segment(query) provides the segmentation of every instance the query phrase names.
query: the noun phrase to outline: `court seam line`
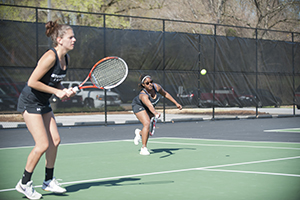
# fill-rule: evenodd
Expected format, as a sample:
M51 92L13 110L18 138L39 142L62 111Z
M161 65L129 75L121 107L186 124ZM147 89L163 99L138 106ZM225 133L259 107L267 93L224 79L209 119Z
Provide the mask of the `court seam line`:
M270 141L255 141L239 140L227 140L223 139L225 140L217 139L209 139L193 138L189 138L173 137L158 137L153 139L177 139L192 140L209 141L221 141L236 142L240 142L257 143L275 143L284 144L282 143L287 144L300 144L300 143L294 142L286 142Z
M110 180L117 179L134 177L143 176L156 175L174 173L190 171L205 170L214 168L227 167L243 165L253 164L271 162L281 161L285 160L298 159L300 158L300 156L296 156L294 157L279 158L273 159L263 160L257 161L253 161L238 163L228 164L212 166L203 167L195 168L182 169L176 170L172 170L157 172L152 172L139 174L127 175L122 176L110 177L94 179L84 180L78 181L74 181L62 183L60 184L63 185L71 184L86 183L100 181ZM0 190L0 194L2 192L11 191L15 190L15 188L10 188L12 189L8 189ZM42 187L42 185L37 185L39 186L33 186L36 188ZM274 175L270 173L271 174L264 174L267 175ZM291 176L293 176L293 174L288 175ZM280 175L284 176L283 174ZM294 175L297 176L298 178L298 175ZM279 172L278 175L280 174Z
M283 147L275 147L269 146L271 147L265 146L255 146L239 145L225 145L209 144L205 144L189 143L184 143L168 142L152 141L148 143L168 144L172 144L183 145L187 145L204 146L212 146L225 147L242 148L260 148L271 149L275 149L292 150L300 150L300 148Z
M276 129L264 130L264 132L283 132L296 133L300 133L300 128L286 128L282 129ZM298 130L296 132L294 131L289 131L292 130Z
M204 171L209 171L224 172L239 173L243 173L248 174L246 173L253 174L270 175L281 176L298 177L300 177L300 175L294 174L279 173L267 172L250 171L234 170L230 170L214 169L198 169Z
M127 139L123 140L110 140L104 141L88 142L72 143L63 143L58 146L64 146L79 145L91 144L106 143L117 142L130 141L128 140L130 139ZM35 146L30 145L32 146L28 146L12 147L8 147L0 148L0 150L16 149L28 148L32 148ZM129 140L131 141L133 141L133 140Z
M149 143L153 143L172 144L186 145L190 145L209 146L215 146L234 147L249 148L253 148L251 147L257 148L284 149L296 150L300 150L300 148L296 148L280 147L271 147L251 146L246 146L228 145L222 145L204 144L184 143L180 143L164 142L152 141L155 139L175 139L192 140L196 140L215 141L230 141L228 140L218 140L200 139L186 138L166 137L162 137L160 138L153 138L153 139L149 141ZM78 145L93 144L107 143L116 142L130 142L133 140L129 139L126 139L122 140L110 140L106 141L88 142L70 143L60 144L60 146ZM0 150L17 149L28 148L32 148L35 146L23 146L19 147L10 147L0 148ZM246 141L238 141L241 142L248 142ZM290 143L285 143L288 144L292 144ZM297 144L299 143L294 143Z

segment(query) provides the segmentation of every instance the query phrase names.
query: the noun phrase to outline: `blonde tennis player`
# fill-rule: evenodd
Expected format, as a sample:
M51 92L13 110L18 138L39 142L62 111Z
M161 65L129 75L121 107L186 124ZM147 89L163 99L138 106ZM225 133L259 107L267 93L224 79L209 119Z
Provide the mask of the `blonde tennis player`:
M73 49L76 40L73 31L71 27L67 25L61 25L56 22L49 21L45 26L46 28L46 36L51 37L54 47L47 51L40 59L30 77L27 84L20 95L18 103L18 111L22 113L25 123L35 142L35 145L28 157L24 172L21 179L16 186L16 190L24 195L29 199L39 199L43 196L34 189L31 179L33 172L42 155L45 153L46 162L45 171L45 178L42 187L43 190L57 193L63 193L67 191L64 188L60 187L57 181L53 176L56 157L60 139L55 119L48 99L54 94L62 100L66 98L74 96L76 93L71 90L65 89L60 83L62 79L66 76L67 67L69 63L69 57L67 52Z

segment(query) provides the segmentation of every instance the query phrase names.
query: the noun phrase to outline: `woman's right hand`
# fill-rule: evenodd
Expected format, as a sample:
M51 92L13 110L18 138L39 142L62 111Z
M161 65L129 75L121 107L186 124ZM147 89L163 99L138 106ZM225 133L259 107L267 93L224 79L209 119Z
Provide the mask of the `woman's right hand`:
M156 112L155 114L155 118L158 118L156 119L160 118L161 114Z

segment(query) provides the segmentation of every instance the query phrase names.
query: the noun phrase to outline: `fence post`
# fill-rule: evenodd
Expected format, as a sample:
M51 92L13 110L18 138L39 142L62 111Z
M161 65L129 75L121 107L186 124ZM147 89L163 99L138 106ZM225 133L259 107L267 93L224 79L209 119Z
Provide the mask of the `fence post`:
M294 39L294 34L292 31L292 62L293 78L293 115L294 117L296 113L295 112L296 107L295 102L296 102L295 93L295 88L296 90L295 83L295 72L294 57L294 46L295 48Z
M255 82L256 80L255 85L255 92L257 93L258 77L258 36L257 29L256 27L255 32L256 48L256 59L255 57L256 63L256 69L255 76L256 74ZM256 105L256 118L258 115L258 105Z
M38 61L39 57L38 49L39 45L38 34L38 8L35 8L36 16L36 63Z
M163 20L163 84L164 88L166 83L165 82L165 20ZM165 112L165 108L166 98L164 98L163 101L163 122L167 121L166 120Z
M103 45L104 51L104 57L106 57L106 16L104 13L103 18L103 32L104 30L103 34L104 46ZM105 127L107 124L107 92L105 88L103 89L104 91L104 106L105 108L104 107L105 111Z
M201 91L200 92L201 84L201 65L202 67L201 58L201 36L199 33L198 38L199 36L198 41L198 79L197 94L197 105L195 106L199 107L200 103Z
M215 92L216 82L215 84L216 78L216 41L217 43L216 34L216 23L214 26L214 57L213 64L214 62L214 67L213 72L214 70L213 77L213 103L212 108L213 110L212 115L212 119L216 118L215 117Z

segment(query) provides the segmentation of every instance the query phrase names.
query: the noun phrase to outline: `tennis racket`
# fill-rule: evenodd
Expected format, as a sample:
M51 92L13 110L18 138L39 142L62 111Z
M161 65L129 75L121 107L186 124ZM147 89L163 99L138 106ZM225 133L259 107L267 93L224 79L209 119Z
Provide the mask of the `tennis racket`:
M157 119L156 117L152 117L150 121L150 127L149 132L150 136L153 136L155 131Z
M116 87L122 83L126 78L128 74L128 67L125 61L122 59L118 57L106 57L97 62L92 68L87 77L80 85L73 88L74 91L77 92L81 89L89 88L110 89ZM82 86L89 80L89 78L93 85L86 86Z

